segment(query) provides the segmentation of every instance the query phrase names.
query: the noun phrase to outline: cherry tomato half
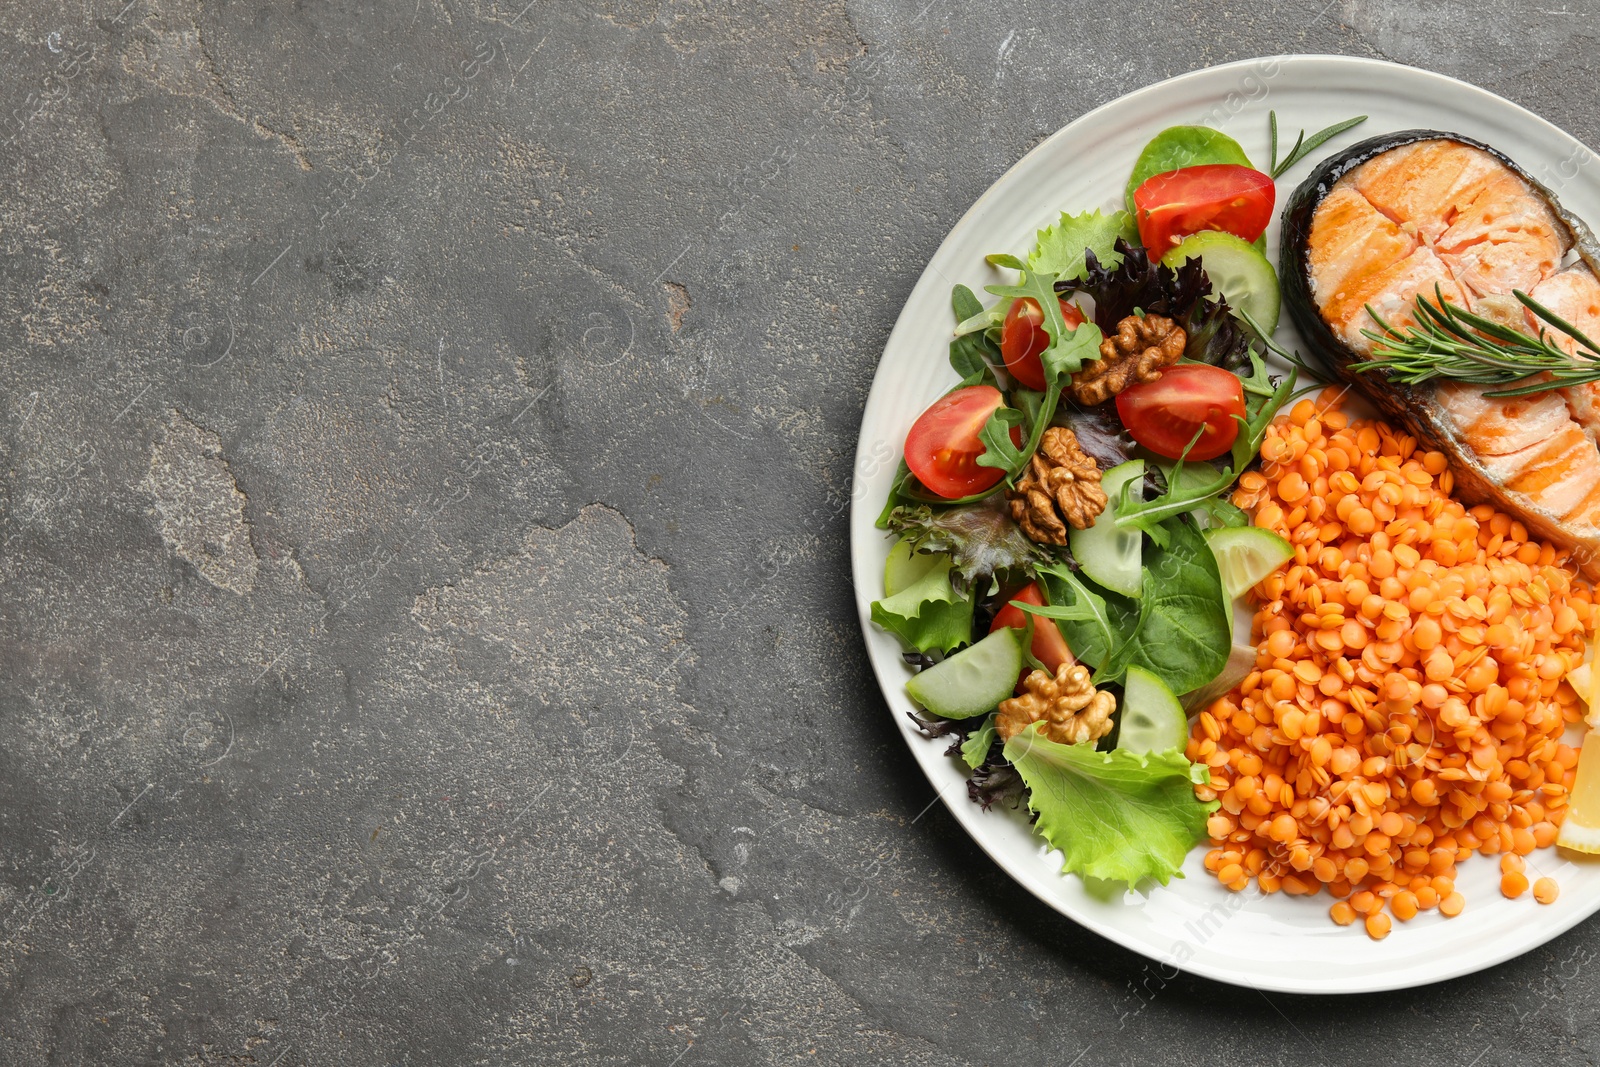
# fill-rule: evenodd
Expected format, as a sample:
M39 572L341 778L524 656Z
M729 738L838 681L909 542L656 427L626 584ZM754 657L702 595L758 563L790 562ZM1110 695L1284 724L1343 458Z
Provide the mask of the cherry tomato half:
M927 489L942 497L953 499L985 491L999 482L1005 473L998 468L979 466L976 461L986 450L978 435L992 413L1004 404L1004 398L998 389L988 385L974 385L957 390L941 398L920 415L909 431L905 446L905 460L910 470ZM1012 427L1011 435L1014 443L1021 445L1020 428Z
M1248 167L1235 164L1212 164L1184 168L1150 177L1136 189L1134 196L1139 232L1152 260L1159 258L1188 235L1208 230L1223 230L1251 242L1260 237L1270 222L1276 195L1272 177Z
M1240 428L1234 416L1244 416L1246 410L1241 380L1222 368L1201 364L1177 364L1165 370L1157 380L1129 387L1116 396L1117 413L1136 442L1164 457L1178 459L1198 431L1204 430L1186 457L1191 460L1210 460L1231 449Z
M1031 298L1023 297L1013 301L1002 326L1001 352L1008 370L1019 383L1030 389L1042 391L1047 387L1040 355L1048 345L1049 337L1042 325L1043 314L1038 302ZM1074 329L1084 321L1084 317L1075 304L1061 298L1060 309L1067 326Z
M1042 663L1053 673L1064 663L1070 665L1076 661L1053 620L1033 615L1034 630L1031 648L1032 655ZM1028 615L1009 603L1014 600L1036 605L1045 604L1042 592L1037 582L1028 584L1008 598L1006 604L998 611L990 628L991 633L1003 627L1022 629L1027 626Z

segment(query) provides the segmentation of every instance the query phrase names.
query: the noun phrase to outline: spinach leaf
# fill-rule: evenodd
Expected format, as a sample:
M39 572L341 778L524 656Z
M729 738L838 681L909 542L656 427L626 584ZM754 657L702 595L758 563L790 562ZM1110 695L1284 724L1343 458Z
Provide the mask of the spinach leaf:
M1117 677L1132 663L1156 674L1175 693L1187 693L1211 681L1226 665L1232 646L1232 620L1228 601L1223 592L1217 565L1204 536L1187 515L1163 522L1166 545L1147 548L1138 623L1131 637L1113 654L1111 663L1101 668L1099 676Z
M958 284L953 287L952 294L952 304L954 313L958 322L971 317L979 313L984 309L981 302L968 286Z
M1149 142L1138 157L1125 189L1125 197L1128 210L1137 219L1137 210L1134 200L1134 191L1150 177L1191 166L1211 164L1233 164L1252 166L1238 142L1219 131L1206 126L1173 126L1164 130Z
M959 387L981 384L997 385L991 366L1002 358L998 349L981 329L956 336L949 346L949 363L962 380ZM983 306L969 288L963 285L955 285L952 292L952 305L958 323L984 313Z

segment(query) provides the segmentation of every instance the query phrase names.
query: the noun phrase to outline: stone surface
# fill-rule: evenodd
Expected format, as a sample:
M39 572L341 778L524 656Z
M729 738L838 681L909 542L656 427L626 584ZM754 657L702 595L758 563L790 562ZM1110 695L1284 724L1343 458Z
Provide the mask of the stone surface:
M972 201L1028 147L1085 110L1155 80L1209 63L1284 50L1384 55L1473 79L1596 141L1593 9L1342 0L1226 8L1147 0L1105 7L906 0L816 4L503 0L203 4L195 0L0 4L0 544L0 1064L402 1064L1099 1063L1592 1062L1600 1052L1593 922L1505 967L1431 989L1341 1002L1270 996L1157 972L1045 909L1002 876L932 799L884 712L861 651L843 543L856 429L879 349L929 253Z

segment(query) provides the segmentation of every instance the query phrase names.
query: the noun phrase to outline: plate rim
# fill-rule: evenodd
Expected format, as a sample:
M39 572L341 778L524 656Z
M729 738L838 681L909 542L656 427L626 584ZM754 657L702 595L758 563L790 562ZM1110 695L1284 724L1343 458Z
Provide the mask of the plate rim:
M971 803L964 793L952 799L934 778L920 747L933 744L901 720L890 697L890 680L872 647L869 584L875 577L860 549L858 533L864 513L875 519L881 507L852 491L849 526L852 583L864 650L890 717L939 802L1002 873L1059 914L1127 950L1182 972L1241 988L1310 995L1354 995L1428 986L1491 968L1542 947L1600 911L1600 898L1587 911L1580 909L1549 923L1534 941L1509 945L1483 956L1455 960L1428 974L1389 978L1379 973L1363 984L1278 979L1269 987L1200 959L1174 963L1120 930L1106 925L1050 891L1046 878L1033 869L1022 870L1002 856L976 820L995 815ZM868 424L890 386L881 372L884 356L911 327L907 313L932 274L942 275L937 266L942 254L973 217L983 211L1007 180L1037 156L1109 112L1184 85L1277 64L1371 69L1448 89L1514 112L1521 119L1595 153L1584 142L1537 113L1494 92L1451 75L1386 60L1326 53L1279 53L1245 58L1192 70L1144 86L1110 100L1072 119L1030 149L994 179L947 231L926 262L905 299L876 362L857 434L851 481L857 483L863 470L874 470L883 457L869 455ZM1255 889L1237 895L1245 903L1266 896ZM1071 877L1056 872L1049 881ZM900 449L892 453L898 463Z

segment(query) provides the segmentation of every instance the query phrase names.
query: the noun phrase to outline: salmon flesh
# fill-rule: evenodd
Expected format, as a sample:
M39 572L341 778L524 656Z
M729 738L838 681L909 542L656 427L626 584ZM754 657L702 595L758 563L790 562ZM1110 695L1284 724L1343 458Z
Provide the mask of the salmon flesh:
M1590 338L1600 338L1600 275L1588 227L1562 210L1554 196L1499 152L1458 135L1423 130L1371 139L1327 161L1293 194L1285 210L1282 271L1286 302L1308 345L1336 377L1353 385L1387 416L1451 458L1458 492L1470 502L1488 502L1520 519L1539 535L1574 547L1573 560L1592 579L1600 576L1600 383L1516 397L1486 397L1496 387L1441 380L1408 387L1379 372L1353 369L1373 352L1374 311L1395 328L1414 324L1416 299L1439 299L1537 335L1540 324L1511 294L1524 291ZM1578 340L1551 330L1549 338L1580 360Z

